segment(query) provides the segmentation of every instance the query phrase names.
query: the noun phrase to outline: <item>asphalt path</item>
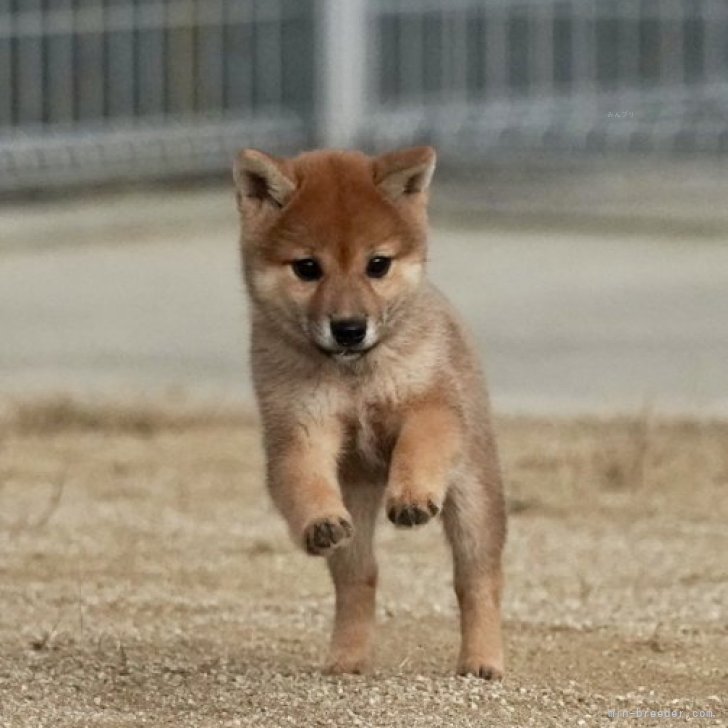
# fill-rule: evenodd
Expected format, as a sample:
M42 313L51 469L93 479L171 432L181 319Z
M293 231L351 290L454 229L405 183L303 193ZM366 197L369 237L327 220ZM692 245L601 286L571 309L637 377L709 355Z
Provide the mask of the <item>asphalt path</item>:
M431 244L430 275L457 304L471 326L483 352L495 407L504 412L560 413L634 411L645 407L664 412L728 415L728 238L689 238L591 230L582 233L468 226L466 230L450 220L446 226L435 224ZM247 359L247 310L240 279L234 215L228 198L217 192L187 195L184 201L127 199L122 203L56 205L48 214L36 206L0 210L0 396L21 397L61 393L106 398L180 396L222 403L251 401Z

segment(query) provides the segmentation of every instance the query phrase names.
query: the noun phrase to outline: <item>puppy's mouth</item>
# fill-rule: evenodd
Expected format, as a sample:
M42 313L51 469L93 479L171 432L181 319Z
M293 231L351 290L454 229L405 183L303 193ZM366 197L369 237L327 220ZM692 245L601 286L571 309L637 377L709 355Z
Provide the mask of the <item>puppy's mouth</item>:
M354 361L363 357L377 347L378 341L364 347L345 347L329 348L315 343L316 348L327 357L337 361Z

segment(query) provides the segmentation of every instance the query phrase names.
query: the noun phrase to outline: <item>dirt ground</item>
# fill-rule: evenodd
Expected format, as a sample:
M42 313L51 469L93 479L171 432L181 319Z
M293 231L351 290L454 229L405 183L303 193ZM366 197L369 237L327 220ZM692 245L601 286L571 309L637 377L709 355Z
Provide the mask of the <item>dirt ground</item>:
M378 535L382 582L376 667L371 676L329 677L320 675L332 606L332 593L323 563L295 550L264 492L256 421L240 413L200 413L142 408L93 410L60 402L2 410L0 445L0 727L19 726L520 726L728 724L728 424L704 421L663 421L649 415L617 420L501 419L497 422L507 481L510 517L505 610L508 672L502 684L453 676L458 634L447 551L437 525L402 534L382 520ZM635 711L677 711L667 718ZM610 717L609 711L632 711L632 717Z

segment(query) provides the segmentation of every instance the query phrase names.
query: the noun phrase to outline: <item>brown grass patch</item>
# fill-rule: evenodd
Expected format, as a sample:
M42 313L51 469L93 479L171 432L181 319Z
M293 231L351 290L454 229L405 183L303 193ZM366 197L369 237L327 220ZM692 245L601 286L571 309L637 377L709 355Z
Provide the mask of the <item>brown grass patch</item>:
M324 564L295 551L264 492L258 430L249 416L232 412L199 412L153 408L91 408L66 400L6 410L0 433L0 726L280 726L289 724L407 726L613 725L609 709L712 710L717 718L695 723L715 726L726 717L728 553L728 424L639 417L606 421L501 419L498 424L511 516L507 560L506 636L509 670L505 683L494 686L450 675L457 644L457 625L447 552L437 526L403 534L381 522L378 539L382 576L376 673L364 678L325 678L316 671L325 649L332 599Z

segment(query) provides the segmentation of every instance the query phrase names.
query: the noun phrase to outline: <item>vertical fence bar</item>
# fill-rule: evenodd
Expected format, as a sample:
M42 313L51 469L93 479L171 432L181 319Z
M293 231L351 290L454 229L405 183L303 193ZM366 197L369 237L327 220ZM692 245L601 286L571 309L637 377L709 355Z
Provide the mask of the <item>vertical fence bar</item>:
M423 70L423 85L428 103L438 104L442 96L442 85L444 80L443 71L444 57L446 50L443 45L444 37L442 25L442 11L433 11L430 6L422 16L423 30L423 54L422 58ZM393 60L388 60L384 58L381 65L386 69L393 64Z
M449 61L450 67L447 75L451 89L450 100L462 104L466 103L468 94L468 67L469 59L468 55L467 31L468 27L466 9L461 7L453 10L449 16L443 16L443 22L448 23L449 31L445 37L450 44L450 49L445 45L445 56Z
M198 0L197 5L198 18L204 17L205 21L198 30L197 43L197 52L198 60L196 78L196 104L197 110L206 113L220 113L223 107L223 39L224 35L223 6L223 0Z
M661 85L669 87L676 87L684 81L684 53L682 19L682 0L661 0L659 7L661 34Z
M73 42L72 23L73 11L72 0L53 0L48 4L49 12L46 27L46 61L47 91L45 97L46 108L44 114L45 119L50 123L71 122L73 118L73 98L74 94L73 71Z
M134 112L135 87L134 89L135 73L134 42L135 4L132 0L124 2L117 2L109 6L107 11L106 56L106 80L107 84L106 115L115 119L132 117Z
M532 35L528 6L516 5L508 19L507 85L511 94L522 94L527 93L532 81L530 74L531 66L530 59L533 54L533 49L530 42Z
M484 39L485 17L484 8L476 4L471 4L464 11L464 19L465 29L464 42L467 48L467 62L465 82L465 100L469 102L474 101L482 96L484 84L485 64L485 44Z
M620 21L620 46L618 54L619 70L619 88L624 91L636 88L639 82L639 4L632 0L621 0L618 6L618 17Z
M255 112L253 94L254 65L253 50L253 3L249 0L225 0L225 21L224 54L225 58L224 79L224 107L227 112L244 109L250 113Z
M137 17L139 24L135 40L137 59L136 65L135 104L136 114L140 116L151 116L160 115L164 112L165 86L164 61L166 50L164 28L164 7L163 0L145 0L137 5Z
M254 37L256 62L255 69L255 80L254 85L256 102L259 107L267 107L270 112L281 112L282 62L281 28L282 16L280 0L265 0L265 6L259 5L256 9L265 7L265 16L260 18L260 11L254 20L256 29Z
M596 44L595 40L596 12L594 0L585 0L581 2L574 2L572 6L574 15L573 32L573 84L574 90L585 96L593 96L595 92L595 58Z
M710 5L711 11L708 20L708 27L706 31L706 66L715 81L725 82L728 75L728 6L721 0L713 0Z
M617 9L618 0L603 0L595 5L596 15L595 20L596 60L595 77L598 91L612 93L618 88L619 76L619 53L621 41L621 29Z
M339 147L350 147L356 143L366 103L366 58L367 36L369 29L367 7L367 0L318 0L317 7L320 43L316 46L321 50L318 65L318 96L320 105L318 121L318 131L321 142L326 146Z
M683 78L686 84L694 90L698 90L702 87L705 77L705 18L703 13L705 8L705 0L694 0L694 4L683 5L683 18L681 23L684 53Z
M703 7L703 13L705 32L704 74L705 82L709 84L720 80L724 80L726 67L724 55L727 51L726 28L725 24L726 20L724 0L706 0Z
M14 29L14 19L11 14L11 0L0 0L0 131L4 128L11 126L13 119L14 94L12 46L13 46L12 36Z
M280 102L285 112L298 114L311 132L313 106L314 63L316 52L312 35L314 23L314 7L309 3L301 5L297 0L285 0L280 32L281 36L281 87Z
M472 60L477 58L478 66L473 68L474 88L474 96L481 103L487 92L487 73L488 65L487 50L487 39L488 17L485 7L481 7L479 12L477 21L472 28L473 41L479 51L474 52L475 46L471 52L470 56Z
M504 96L507 89L507 54L508 50L507 41L507 13L504 5L500 3L492 5L486 17L485 43L486 47L486 97L489 100Z
M369 13L366 21L364 57L367 67L364 94L369 103L378 104L382 99L382 77L383 65L381 55L381 23L380 0L372 0L373 11ZM323 97L322 88L322 74L320 68L321 58L315 59L316 85L313 104L319 108ZM315 5L314 38L320 41L323 36L320 18L322 9L321 0ZM315 111L315 122L317 129L317 140L319 144L323 138L320 128L320 114ZM424 79L422 77L422 88L419 101L424 105L425 96ZM422 34L422 27L420 23L420 31Z
M167 5L166 26L167 41L166 74L167 98L168 112L174 114L182 114L190 112L194 107L194 49L192 21L194 16L194 8L191 0L169 0Z
M41 0L25 0L22 4L23 10L19 13L17 54L17 62L15 66L16 76L15 80L18 97L17 102L17 124L32 124L41 122L43 117L43 86L44 82L42 41L43 19Z
M407 97L403 101L410 101L422 105L424 101L423 64L423 47L422 16L418 13L410 13L402 18L401 29L401 66L402 87L405 91Z
M530 75L532 83L532 94L536 96L545 97L553 93L554 77L554 23L555 11L553 2L530 4L530 17L533 30L533 52L530 59Z
M445 7L441 7L437 17L437 24L439 31L440 58L439 77L437 85L438 91L437 101L441 104L447 104L448 100L453 94L453 55L454 47L451 21L452 17L452 13Z
M105 99L104 76L105 72L104 31L104 0L77 0L75 64L74 73L76 79L77 99L76 117L82 120L98 120L103 116Z
M571 88L574 80L573 72L574 42L574 24L571 4L561 0L554 4L553 15L553 82L554 90L558 93L562 93Z

